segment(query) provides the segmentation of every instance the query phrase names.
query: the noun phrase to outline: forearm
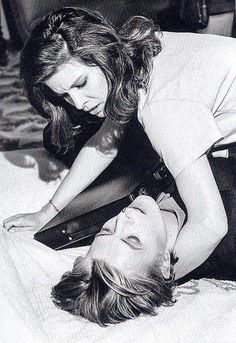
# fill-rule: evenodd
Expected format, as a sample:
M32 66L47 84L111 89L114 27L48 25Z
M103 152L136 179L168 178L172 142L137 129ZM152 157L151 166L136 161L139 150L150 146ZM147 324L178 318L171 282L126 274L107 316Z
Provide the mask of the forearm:
M226 217L217 223L209 220L204 222L192 224L191 221L186 223L182 229L178 237L174 250L175 254L179 259L175 266L175 276L177 280L193 270L203 263L211 254L224 236L227 231L227 222Z
M74 162L70 170L60 185L56 192L52 198L52 202L60 211L72 200L80 193L85 189L99 176L114 159L117 153L115 149L109 154L104 154L100 152L93 146L86 145L80 152ZM45 218L45 222L47 222L53 218L57 213L51 204L48 204L43 207L41 211Z
M175 248L176 254L179 258L179 260L175 267L176 273L176 278L182 277L200 265L206 260L216 247L227 231L228 226L227 222L227 218L221 197L210 167L209 163L205 155L203 155L182 172L176 179L176 183L181 197L186 207L188 215L187 222L179 234Z

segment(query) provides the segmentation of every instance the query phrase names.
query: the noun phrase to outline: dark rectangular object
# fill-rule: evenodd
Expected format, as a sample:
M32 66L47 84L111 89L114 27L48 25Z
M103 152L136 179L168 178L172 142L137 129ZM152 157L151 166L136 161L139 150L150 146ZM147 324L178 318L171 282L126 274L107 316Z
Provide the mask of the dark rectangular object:
M95 234L99 232L102 226L106 221L115 216L125 207L126 207L139 195L149 195L156 199L159 194L164 191L168 191L173 185L173 180L171 175L163 163L159 163L154 171L148 174L145 181L136 187L132 193L118 200L105 205L60 224L51 226L41 230L35 234L34 238L39 241L56 250L82 245L86 245L91 243ZM109 181L106 187L111 187L112 179L110 184Z
M126 197L82 215L76 218L55 226L46 230L37 232L34 237L37 240L56 250L62 249L73 246L77 245L80 241L82 246L90 242L90 238L93 239L94 235L99 232L103 224L108 220L119 213L124 207L128 206L131 202L130 197L128 196Z

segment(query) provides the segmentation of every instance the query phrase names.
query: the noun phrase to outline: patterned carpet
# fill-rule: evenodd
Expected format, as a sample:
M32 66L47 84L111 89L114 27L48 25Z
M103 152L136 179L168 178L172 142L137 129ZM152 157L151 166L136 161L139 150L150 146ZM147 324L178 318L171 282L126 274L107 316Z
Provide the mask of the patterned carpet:
M9 52L9 58L8 65L3 67L0 66L0 151L42 147L42 132L45 125L46 121L38 115L36 113L27 100L23 93L21 81L19 78L19 52Z

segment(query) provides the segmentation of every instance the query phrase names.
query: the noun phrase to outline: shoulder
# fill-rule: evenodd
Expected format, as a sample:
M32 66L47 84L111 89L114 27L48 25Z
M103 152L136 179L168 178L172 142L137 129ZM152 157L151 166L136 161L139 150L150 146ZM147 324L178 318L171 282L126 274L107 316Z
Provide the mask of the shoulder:
M154 68L158 68L161 73L162 69L157 66L166 65L169 67L164 71L168 75L170 71L180 68L187 71L186 66L191 68L191 64L195 66L199 64L200 68L204 68L205 65L209 67L214 60L217 64L211 67L215 68L225 68L230 65L234 65L232 58L236 56L236 42L235 38L221 36L217 35L201 34L185 32L164 32L160 37L162 48L161 52L154 60Z
M162 50L160 54L153 59L153 67L146 95L140 97L139 115L141 115L142 109L147 106L156 106L155 101L174 99L199 102L206 105L213 111L215 107L215 103L220 103L232 82L236 77L236 66L235 62L236 56L236 40L228 37L219 37L212 35L203 35L191 33L170 33L164 32L162 39ZM223 93L218 90L222 88L222 84L224 88Z
M203 154L216 142L220 140L222 136L211 112L205 105L197 102L182 100L171 99L169 100L153 102L151 106L147 106L142 117L142 124L146 133L154 148L163 159L166 165L174 177L175 177L189 165Z

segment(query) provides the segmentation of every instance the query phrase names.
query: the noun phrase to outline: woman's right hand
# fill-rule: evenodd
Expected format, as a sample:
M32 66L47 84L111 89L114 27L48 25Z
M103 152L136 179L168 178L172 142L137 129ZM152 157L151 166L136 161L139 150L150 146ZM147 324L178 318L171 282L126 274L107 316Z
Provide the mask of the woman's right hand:
M38 212L25 214L19 214L12 216L3 221L3 226L6 230L11 232L22 231L31 231L36 232L45 225L48 221L45 217L41 211Z

